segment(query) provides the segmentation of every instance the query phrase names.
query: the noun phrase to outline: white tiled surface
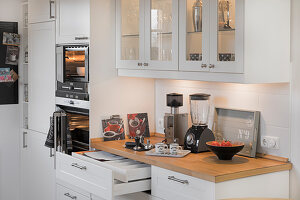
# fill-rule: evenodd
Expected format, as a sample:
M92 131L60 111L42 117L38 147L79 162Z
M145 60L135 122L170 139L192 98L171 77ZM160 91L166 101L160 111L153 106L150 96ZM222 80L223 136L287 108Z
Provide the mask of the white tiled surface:
M189 94L196 93L208 93L212 95L211 98L212 105L216 107L226 107L238 109L256 110L261 112L260 129L260 134L258 140L258 151L264 153L286 157L290 156L289 108L290 94L289 84L254 84L246 85L242 84L220 83L213 83L194 81L159 80L156 80L156 131L163 134L163 129L159 125L159 120L162 119L165 113L170 111L168 107L166 107L166 94L174 92L184 94L184 106L180 108L180 112L189 112ZM280 150L275 150L265 149L260 146L260 139L263 135L280 137Z

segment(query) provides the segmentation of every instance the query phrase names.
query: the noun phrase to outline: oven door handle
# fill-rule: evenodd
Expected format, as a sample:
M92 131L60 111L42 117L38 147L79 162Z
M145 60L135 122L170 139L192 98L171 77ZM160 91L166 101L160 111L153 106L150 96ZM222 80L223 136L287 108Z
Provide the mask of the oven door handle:
M64 47L62 46L58 46L56 49L56 58L57 56L56 64L57 70L56 74L57 73L56 77L58 82L64 83L65 79L64 78L65 74L64 76Z

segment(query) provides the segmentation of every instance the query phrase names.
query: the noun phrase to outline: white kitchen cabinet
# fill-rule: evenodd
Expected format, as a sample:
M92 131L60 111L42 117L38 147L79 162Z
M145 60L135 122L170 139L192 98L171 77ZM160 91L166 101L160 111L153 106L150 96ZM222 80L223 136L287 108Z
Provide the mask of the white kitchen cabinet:
M55 0L28 0L28 17L29 23L34 23L51 21L55 20Z
M28 104L28 128L32 130L47 134L50 123L50 118L55 110L55 41L55 22L44 22L46 23L29 24L29 54L28 77L28 92L30 101Z
M56 14L57 12L56 21L56 44L73 43L88 43L90 36L90 0L56 0Z
M46 135L33 131L23 131L22 145L21 156L21 186L22 190L21 200L36 200L40 199L47 200L55 200L55 178L54 161L54 157L50 157L50 149L44 146L46 138Z
M174 79L187 80L212 81L240 83L283 83L290 82L290 71L291 66L290 57L290 1L282 0L267 0L263 1L257 0L201 0L203 22L199 29L194 28L192 11L194 3L198 0L183 0L179 2L179 54L177 58L179 60L178 69L173 71L161 69L159 70L141 67L141 68L136 67L136 63L126 63L129 65L123 68L118 65L118 76ZM229 9L229 24L227 18L227 6ZM139 25L145 26L146 22ZM121 42L117 40L117 45ZM223 28L225 24L227 28Z
M150 166L139 162L127 159L112 161L101 162L80 154L73 153L73 156L71 156L57 152L56 157L57 161L56 166L56 179L64 181L90 193L100 198L107 200L112 200L116 196L120 196L125 194L134 193L142 191L146 191L151 189L151 171Z
M117 45L116 49L117 63L117 68L149 70L178 70L178 0L166 0L162 1L158 0L117 0L117 29L116 27L117 36L116 41Z
M197 200L201 199L210 200L216 200L234 198L257 198L261 197L274 198L289 198L289 171L284 171L248 177L217 183L212 182L193 177L158 167L152 166L152 179L151 190L153 196L166 200Z
M243 73L244 31L244 0L231 0L227 1L221 0L184 0L180 2L179 20L180 19L179 27L180 33L179 43L180 49L180 70L185 71L207 71L214 72L237 73ZM200 10L202 9L199 19L202 19L202 23L193 23L193 9L196 5L200 5Z

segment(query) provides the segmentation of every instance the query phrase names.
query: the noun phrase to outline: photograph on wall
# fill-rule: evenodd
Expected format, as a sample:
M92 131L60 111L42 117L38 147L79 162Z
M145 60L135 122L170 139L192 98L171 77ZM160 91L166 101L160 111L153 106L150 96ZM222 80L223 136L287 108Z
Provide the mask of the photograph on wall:
M8 46L7 48L6 57L5 64L12 65L18 65L19 53L19 47L13 46Z
M11 33L3 32L3 45L7 45L18 46L20 45L20 36L19 34Z
M148 118L148 114L146 113L137 113L133 114L128 114L127 116L128 120L129 136L131 138L138 136L150 137L149 125Z
M103 135L104 141L121 140L124 140L125 138L125 133L124 122L120 115L113 115L105 119L104 117L102 120L102 125Z
M10 72L10 68L0 68L0 82L12 82L12 78Z

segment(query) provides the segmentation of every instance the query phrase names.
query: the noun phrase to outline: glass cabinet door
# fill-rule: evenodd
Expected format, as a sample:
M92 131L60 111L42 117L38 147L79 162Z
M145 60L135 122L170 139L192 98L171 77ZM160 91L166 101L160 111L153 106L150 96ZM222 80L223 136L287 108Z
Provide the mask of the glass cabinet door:
M211 30L211 52L210 67L211 71L219 72L223 72L242 73L243 71L243 10L243 0L213 0L211 8L211 19L212 23Z
M178 0L149 0L145 2L145 54L145 60L144 67L147 68L162 70L178 70Z
M117 3L117 63L117 68L138 68L141 64L143 59L144 44L143 40L144 28L143 29L144 21L144 15L143 0L118 0Z
M179 39L180 47L180 70L193 71L208 71L209 55L209 0L185 0L180 2L180 17L179 21L180 27L180 41Z

